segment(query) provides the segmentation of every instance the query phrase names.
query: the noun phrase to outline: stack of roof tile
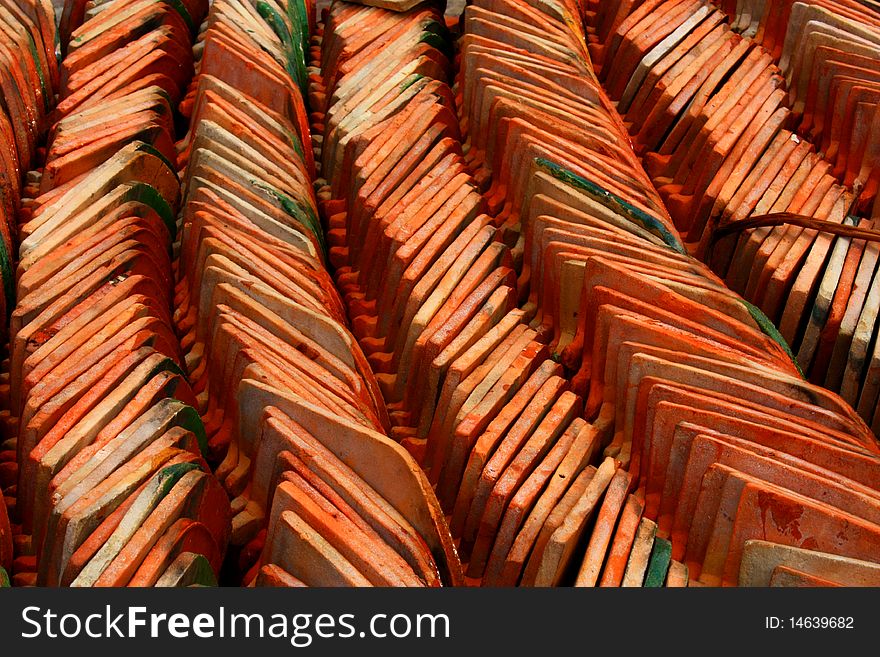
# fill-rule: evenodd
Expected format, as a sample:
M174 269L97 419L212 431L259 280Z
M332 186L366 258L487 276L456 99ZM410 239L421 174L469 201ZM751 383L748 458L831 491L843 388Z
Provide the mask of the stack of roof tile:
M44 166L29 177L27 191L35 197L23 207L16 281L17 301L10 323L9 402L18 460L15 511L21 525L14 576L20 583L88 585L173 585L216 582L229 533L229 501L203 458L207 446L171 323L172 253L180 188L171 159L175 156L172 113L191 74L190 29L208 5L197 1L174 8L169 4L109 2L91 8L83 22L74 24L58 88L59 102L52 113Z
M198 73L183 105L192 123L180 147L179 165L184 172L183 232L174 313L212 450L219 463L216 473L233 500L232 544L242 547L239 560L246 582L261 585L436 585L456 582L459 567L433 494L410 454L384 434L390 422L368 362L346 327L344 308L325 266L325 238L314 206L312 144L300 84L304 77L310 11L297 2L252 5L236 0L215 0L198 44Z
M0 1L0 95L3 109L0 113L0 278L0 312L5 319L11 313L15 297L15 275L14 268L18 213L23 199L26 172L37 158L59 83L59 77L55 59L55 17L53 8L49 0ZM17 475L15 443L7 431L0 445L0 490L10 503L14 503ZM13 562L13 529L5 503L0 505L0 586L8 586ZM6 408L8 397L8 383L5 377L0 391ZM8 413L3 412L3 422L9 423Z
M871 291L876 267L876 223L880 206L875 202L880 165L880 132L874 134L878 106L873 72L863 57L876 51L878 16L863 10L861 22L855 22L845 2L837 15L816 4L793 3L787 31L775 20L784 3L772 3L738 13L730 24L725 14L706 2L643 3L604 38L603 63L604 84L614 98L655 182L693 253L706 260L731 288L762 309L778 327L811 381L839 392L876 429L880 424L873 347L877 313ZM597 24L606 22L601 9L594 18ZM773 61L776 50L782 55L779 69ZM780 29L787 34L783 44L777 39Z
M324 104L316 108L316 129L323 132L320 149L325 187L320 191L329 223L330 258L337 267L337 279L352 318L352 326L375 371L389 408L395 436L420 455L433 423L439 422L434 410L447 408L438 401L458 362L470 351L492 352L520 322L515 306L515 282L509 248L500 241L495 221L484 213L484 203L464 162L451 91L447 83L449 45L440 13L430 6L400 13L339 2L331 4L324 29L321 68L313 96ZM530 330L516 341L516 353L528 354L523 365L529 371L547 355Z

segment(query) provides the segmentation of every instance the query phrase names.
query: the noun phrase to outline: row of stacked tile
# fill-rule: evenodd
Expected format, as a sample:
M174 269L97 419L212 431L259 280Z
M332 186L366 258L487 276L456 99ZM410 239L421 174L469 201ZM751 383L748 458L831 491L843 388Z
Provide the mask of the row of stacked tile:
M197 43L197 74L181 107L191 126L178 148L184 193L181 240L174 314L219 478L232 500L232 544L236 549L236 578L246 584L284 586L434 586L458 582L461 570L433 492L409 453L387 437L388 415L372 371L346 326L343 305L327 272L325 238L316 213L312 145L303 94L312 9L297 2L253 7L247 2L216 0Z
M728 14L707 2L606 3L591 16L593 52L602 63L602 80L622 115L651 175L692 252L707 263L727 284L767 314L796 353L799 365L811 381L840 393L874 429L880 428L877 332L877 272L880 166L880 84L875 67L880 53L880 15L852 0L794 3L775 0L750 6L723 2Z
M57 76L57 102L41 127L47 135L39 169L29 174L19 218L17 267L13 270L16 302L10 319L7 402L17 464L14 511L18 525L13 581L24 585L173 585L216 582L229 536L229 502L205 460L207 446L171 320L172 245L176 239L180 186L172 161L175 156L173 112L192 74L191 38L208 5L195 0L173 8L165 4L107 2L70 20L71 38Z
M0 92L3 108L0 112L0 274L2 281L0 292L0 310L5 321L11 313L15 298L15 277L14 268L18 212L25 193L25 174L36 161L59 84L59 73L55 59L55 14L50 1L37 0L25 2L0 2ZM11 429L4 432L0 441L0 491L3 497L0 502L0 586L8 586L14 558L13 527L6 507L14 504L18 474L13 424L7 411L2 413L4 424ZM9 393L8 378L4 376L0 389L0 401L7 402Z

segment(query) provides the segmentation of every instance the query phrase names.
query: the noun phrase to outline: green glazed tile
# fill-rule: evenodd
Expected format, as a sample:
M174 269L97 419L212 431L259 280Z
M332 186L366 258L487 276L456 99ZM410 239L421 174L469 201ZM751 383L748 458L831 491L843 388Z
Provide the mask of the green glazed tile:
M643 586L652 588L659 587L663 587L671 560L671 542L656 536L650 557L647 572Z

